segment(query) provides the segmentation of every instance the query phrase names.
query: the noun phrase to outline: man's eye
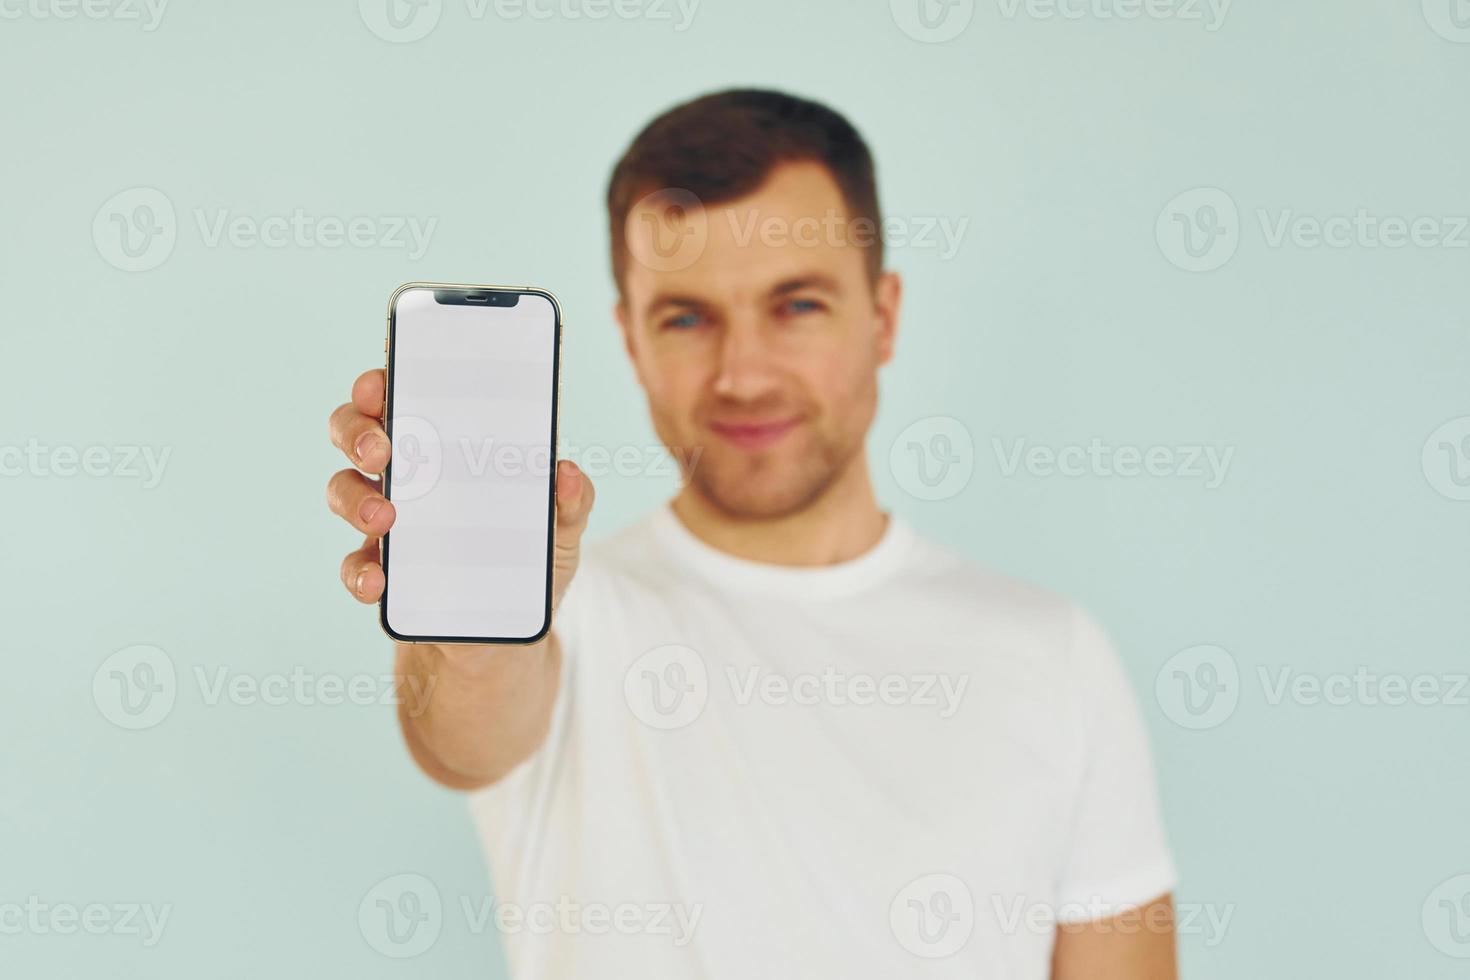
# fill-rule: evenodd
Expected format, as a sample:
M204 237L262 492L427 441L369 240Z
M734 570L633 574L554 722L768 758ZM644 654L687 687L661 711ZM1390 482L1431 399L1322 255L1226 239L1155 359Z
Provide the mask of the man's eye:
M791 299L780 308L781 315L793 316L822 311L825 307L818 301L810 299Z
M687 330L699 326L702 321L701 316L697 313L690 312L666 319L662 324L662 328L676 330Z

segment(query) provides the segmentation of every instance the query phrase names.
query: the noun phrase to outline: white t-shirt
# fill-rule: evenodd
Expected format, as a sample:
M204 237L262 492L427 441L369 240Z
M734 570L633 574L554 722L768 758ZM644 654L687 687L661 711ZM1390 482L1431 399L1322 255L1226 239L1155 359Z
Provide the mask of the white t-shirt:
M834 567L792 568L740 560L702 543L665 507L587 550L557 618L565 671L550 735L538 753L498 784L473 795L472 806L490 861L511 973L520 980L552 978L965 977L992 980L1046 980L1056 922L1097 918L1170 892L1175 875L1157 811L1151 761L1137 709L1117 656L1096 624L1066 600L977 566L918 536L896 516L870 552Z

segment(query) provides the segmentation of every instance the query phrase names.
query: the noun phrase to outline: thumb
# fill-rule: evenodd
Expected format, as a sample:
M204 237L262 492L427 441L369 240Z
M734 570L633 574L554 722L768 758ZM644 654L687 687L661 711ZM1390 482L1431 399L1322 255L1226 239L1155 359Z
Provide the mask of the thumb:
M553 606L558 605L574 575L579 562L581 541L595 500L595 490L589 477L574 463L568 460L560 460L556 472L556 524L555 537Z

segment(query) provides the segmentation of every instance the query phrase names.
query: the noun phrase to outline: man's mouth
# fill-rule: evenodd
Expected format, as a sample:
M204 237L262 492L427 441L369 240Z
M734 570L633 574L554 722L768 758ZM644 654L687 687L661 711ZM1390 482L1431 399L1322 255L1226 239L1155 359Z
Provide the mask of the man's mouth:
M799 416L785 419L756 422L711 421L710 427L715 433L742 450L755 451L771 447L801 423Z

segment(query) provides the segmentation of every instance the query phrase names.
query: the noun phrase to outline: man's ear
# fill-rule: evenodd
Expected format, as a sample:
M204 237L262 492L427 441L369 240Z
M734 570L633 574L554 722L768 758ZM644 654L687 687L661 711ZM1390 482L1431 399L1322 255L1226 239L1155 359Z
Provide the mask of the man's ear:
M620 296L614 306L614 316L620 328L626 353L632 365L639 383L642 388L644 385L638 359L635 355L633 343L633 330L630 320L630 314L625 300Z
M887 364L892 358L896 342L902 293L902 281L898 272L886 271L881 274L874 287L874 312L876 329L874 339L879 364Z

